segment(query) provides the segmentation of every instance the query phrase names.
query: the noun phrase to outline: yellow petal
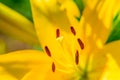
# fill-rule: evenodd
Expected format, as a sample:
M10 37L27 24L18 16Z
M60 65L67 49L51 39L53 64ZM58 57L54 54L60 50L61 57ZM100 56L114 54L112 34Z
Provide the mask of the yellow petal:
M47 66L42 65L32 70L24 76L21 80L45 80L45 77L47 73L49 68L51 67L49 63L48 65L45 65Z
M120 10L120 1L118 0L116 0L116 3L114 9L114 15L116 15Z
M47 76L46 74L45 80L49 80L47 79L52 80L75 80L70 78L75 74L72 75L67 73L64 73L59 71L51 72L53 71L48 71ZM49 75L49 73L50 73L50 74Z
M33 70L27 74L26 74L25 78L24 76L22 80L34 80L32 79L37 80L74 80L74 77L71 77L75 74L72 75L67 73L65 73L58 71L52 72L52 69L50 65L48 66L50 67L40 67L39 69L39 67ZM76 77L75 78L76 80Z
M79 21L75 18L80 17L80 12L77 6L73 0L64 0L66 1L62 2L61 7L62 10L66 10L67 15L69 19L72 26L77 27L78 27ZM73 10L74 10L74 11L73 12Z
M120 65L120 59L119 61L120 57L119 55L120 51L120 48L119 50L120 45L120 41L114 41L116 42L112 42L110 43L105 45L101 51L100 49L100 52L96 54L93 54L93 58L90 59L92 59L91 62L93 64L90 64L92 69L94 70L92 71L94 72L90 73L90 78L91 76L92 80L94 80L98 79L99 76L100 80L105 80L103 79L107 80L105 79L110 80L114 80L112 79L116 80L120 80L118 79L120 78L118 74L120 73L120 67L119 69ZM97 75L96 76L96 77L93 76Z
M108 59L106 68L105 69L103 76L101 80L107 80L105 79L110 80L119 80L120 78L120 69L114 58L111 56L113 55L107 54Z
M120 40L116 41L115 41L105 45L101 52L102 53L106 54L110 54L115 60L118 65L120 66L120 48L119 50L120 44Z
M0 66L0 80L19 80L7 72L6 71L5 69Z
M113 14L114 14L113 10L117 1L113 0L94 0L93 2L90 1L92 0L89 0L87 5L86 6L82 16L80 24L81 28L84 32L85 36L85 38L87 45L94 45L90 47L94 47L93 49L97 48L95 47L102 48L108 37L110 33L112 21L113 19ZM92 6L91 3L93 4Z
M60 8L61 10L65 10L71 25L72 26L73 26L76 31L77 35L76 33L76 36L81 38L82 40L83 38L83 34L81 28L80 29L79 25L80 27L79 22L76 18L81 16L80 12L77 6L73 0L56 0L61 3L61 7ZM74 11L73 12L73 10L74 10ZM68 27L68 29L69 29L69 28Z
M4 73L10 74L12 76L18 79L20 79L28 72L32 69L36 67L41 65L45 66L45 65L50 63L51 60L46 55L41 52L32 50L25 50L21 51L18 51L9 53L4 55L0 55L0 67L2 67L4 71L1 72L1 74Z
M90 79L91 80L100 80L106 68L106 64L108 60L106 54L102 53L97 51L97 52L92 54L89 58L88 65L88 75Z
M39 23L41 23L40 19L42 19L42 15L43 16L49 21L45 23L48 23L49 22L54 25L54 27L62 28L63 30L67 30L67 32L70 26L70 23L67 16L65 11L60 9L61 6L57 3L57 0L46 0L48 1L44 0L39 0L41 1L37 0L31 0L32 5L33 9L33 16L35 20L35 23L38 23L36 20L36 18L39 22L40 21ZM38 16L37 18L35 17ZM41 25L42 27L42 24Z
M83 34L83 38L82 38L84 42L83 42L85 45L85 49L81 52L81 56L80 58L82 62L79 64L83 65L85 63L87 59L85 58L87 58L86 55L93 53L98 50L102 48L103 48L104 45L110 33L110 31L112 27L111 25L114 13L113 9L114 9L115 6L117 1L116 0L114 1L112 0L111 2L108 0L88 0L84 10L83 13L83 14L80 21L80 26L78 30L81 30L78 32L82 32Z

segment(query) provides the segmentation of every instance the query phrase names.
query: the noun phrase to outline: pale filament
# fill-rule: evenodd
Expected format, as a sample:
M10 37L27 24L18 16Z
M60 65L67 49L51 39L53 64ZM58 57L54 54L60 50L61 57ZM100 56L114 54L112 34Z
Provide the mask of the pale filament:
M66 64L65 64L59 60L58 60L55 58L51 57L53 60L55 62L59 64L61 65L59 66L62 66L66 68L72 68L73 67L72 63L71 65L69 64L70 65Z
M74 59L73 55L74 56L73 54L72 56L72 51L68 50L67 51L67 52L66 51L64 47L62 42L63 40L63 38L65 42L63 43L67 45L68 45L67 42L64 38L63 36L60 37L55 40L59 41L60 44L64 52L67 53L70 53L68 54L64 54L70 57L71 60L72 58L72 62ZM71 55L69 54L71 53ZM68 46L68 47L69 47L70 46ZM73 62L73 63L74 63L75 62Z

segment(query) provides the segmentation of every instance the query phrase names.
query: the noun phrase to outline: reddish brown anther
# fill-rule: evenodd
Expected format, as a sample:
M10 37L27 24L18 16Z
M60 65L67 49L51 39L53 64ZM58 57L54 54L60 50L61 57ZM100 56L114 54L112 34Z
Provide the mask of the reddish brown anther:
M79 39L77 39L79 44L82 50L83 48L84 50L84 45L82 41L78 38Z
M79 53L77 49L75 56L75 62L77 66L79 62Z
M52 66L52 71L55 72L55 65L53 61Z
M56 29L56 38L60 37L60 30L58 29Z
M72 33L74 34L72 35L76 35L76 32L73 26L70 27Z
M51 53L48 47L46 46L45 45L45 50L48 56L51 57Z

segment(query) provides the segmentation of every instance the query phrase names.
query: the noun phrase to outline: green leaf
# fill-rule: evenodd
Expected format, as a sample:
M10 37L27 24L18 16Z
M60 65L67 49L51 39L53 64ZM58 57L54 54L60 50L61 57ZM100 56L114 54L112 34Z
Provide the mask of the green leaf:
M120 12L116 14L113 20L112 27L113 28L109 37L106 43L108 43L116 40L120 40Z
M15 10L27 18L32 21L32 16L31 11L30 4L29 0L0 0L0 2L1 2L6 5Z
M76 4L78 8L81 15L82 15L84 9L84 5L83 0L74 0L74 1ZM75 18L79 21L80 21L80 17Z

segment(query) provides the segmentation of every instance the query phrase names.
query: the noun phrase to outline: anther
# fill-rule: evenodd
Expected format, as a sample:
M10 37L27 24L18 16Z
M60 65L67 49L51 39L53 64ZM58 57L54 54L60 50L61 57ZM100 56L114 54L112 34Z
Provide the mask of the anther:
M77 49L75 56L75 62L77 66L79 62L79 53Z
M55 72L55 65L53 61L52 66L52 71Z
M58 29L56 29L56 38L60 37L60 30Z
M72 35L76 35L76 32L73 26L70 27L72 33L74 34Z
M51 53L48 47L46 46L45 45L45 50L48 56L51 57Z
M77 40L82 50L83 48L84 50L84 45L82 41L78 38Z

